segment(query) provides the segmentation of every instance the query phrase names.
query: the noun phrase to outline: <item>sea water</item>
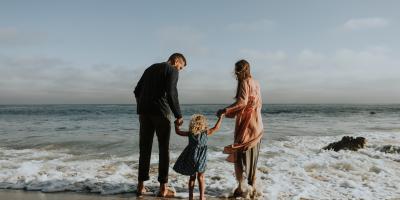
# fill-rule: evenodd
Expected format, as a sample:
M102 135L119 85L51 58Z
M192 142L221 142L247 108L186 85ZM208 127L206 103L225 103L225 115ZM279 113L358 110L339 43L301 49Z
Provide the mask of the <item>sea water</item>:
M262 199L381 199L400 198L400 155L398 151L384 152L383 147L390 144L395 149L400 147L400 105L326 105L266 104L262 111L264 130L257 172L257 187L262 194ZM139 141L139 123L135 105L1 105L0 110L0 188L35 190L46 192L72 191L114 194L135 191L137 180ZM224 119L220 130L209 138L209 151L206 175L206 195L218 197L229 197L237 185L234 175L233 165L225 161L226 155L222 153L223 147L233 143L234 119ZM187 177L174 172L172 167L176 159L187 143L187 138L179 136L172 130L170 143L171 157L169 183L182 198L187 196ZM329 151L320 149L331 142L339 140L345 135L365 137L368 141L366 147L357 151ZM181 105L185 122L182 129L186 129L191 115L197 113L205 114L208 119L209 126L213 126L217 119L215 115L216 111L227 105ZM150 180L146 183L155 193L158 185L157 178L158 159L157 140L155 136L153 144L153 153L151 161Z

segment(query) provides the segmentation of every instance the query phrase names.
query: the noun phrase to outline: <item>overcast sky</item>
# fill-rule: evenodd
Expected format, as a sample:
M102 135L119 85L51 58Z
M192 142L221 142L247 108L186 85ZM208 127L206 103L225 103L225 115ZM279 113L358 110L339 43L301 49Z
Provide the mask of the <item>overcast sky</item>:
M0 1L0 104L59 103L134 103L132 91L145 68L154 63L165 61L172 52L182 52L188 60L188 66L180 75L178 88L181 103L227 103L233 101L236 84L233 75L234 62L245 57L250 62L253 75L261 84L264 103L400 103L400 1L304 1L161 1L89 1L25 1Z

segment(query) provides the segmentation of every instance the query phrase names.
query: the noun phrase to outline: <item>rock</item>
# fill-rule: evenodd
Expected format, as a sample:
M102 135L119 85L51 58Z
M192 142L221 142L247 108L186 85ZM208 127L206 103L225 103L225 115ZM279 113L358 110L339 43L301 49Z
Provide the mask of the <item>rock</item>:
M221 180L221 177L217 176L212 176L211 179L215 181L217 181Z
M363 137L358 137L356 138L348 136L344 136L340 141L331 143L323 148L325 150L332 150L336 151L345 150L349 150L356 151L361 148L364 148L366 144L367 140Z
M377 149L380 151L386 153L400 153L400 147L398 146L388 145L386 145Z
M258 166L258 170L264 174L268 174L271 170L270 168L264 166L260 166L259 168Z

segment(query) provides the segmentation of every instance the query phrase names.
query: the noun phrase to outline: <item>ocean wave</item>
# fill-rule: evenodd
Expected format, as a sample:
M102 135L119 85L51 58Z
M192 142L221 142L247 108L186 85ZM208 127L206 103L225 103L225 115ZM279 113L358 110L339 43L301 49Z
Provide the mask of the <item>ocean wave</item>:
M387 153L381 150L385 145L400 146L400 134L391 132L377 132L373 133L358 133L354 135L367 138L368 142L366 148L355 151L341 151L337 152L320 149L331 142L339 140L343 136L290 136L285 140L264 142L260 151L258 170L258 187L265 198L270 199L383 199L400 197L400 189L398 185L400 181L400 166L398 153ZM104 194L112 194L130 192L134 192L137 180L138 154L122 157L114 156L103 158L87 158L71 154L67 150L29 149L19 150L0 148L0 188L38 190L45 192L76 191L92 192ZM210 150L206 174L206 192L208 196L229 197L236 185L234 176L233 165L224 161L226 157L222 152ZM180 175L170 169L170 183L176 190L181 197L187 197L187 181L188 177ZM151 162L150 179L146 184L150 187L152 192L156 192L158 187L157 176L157 166L158 155L153 153ZM180 152L173 151L171 155L171 163L175 162Z

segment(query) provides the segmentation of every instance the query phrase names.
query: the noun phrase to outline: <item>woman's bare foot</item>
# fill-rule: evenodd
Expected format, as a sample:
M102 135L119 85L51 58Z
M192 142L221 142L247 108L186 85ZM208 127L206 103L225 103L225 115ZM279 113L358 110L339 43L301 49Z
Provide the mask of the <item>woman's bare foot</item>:
M250 198L257 199L261 198L263 195L261 191L262 190L257 189L257 187L255 186L253 186L251 187Z
M250 198L254 198L256 196L256 192L257 192L255 187L253 185L250 189L250 190L249 194Z
M240 186L239 187L235 189L233 196L236 197L242 197L243 193L243 192Z

